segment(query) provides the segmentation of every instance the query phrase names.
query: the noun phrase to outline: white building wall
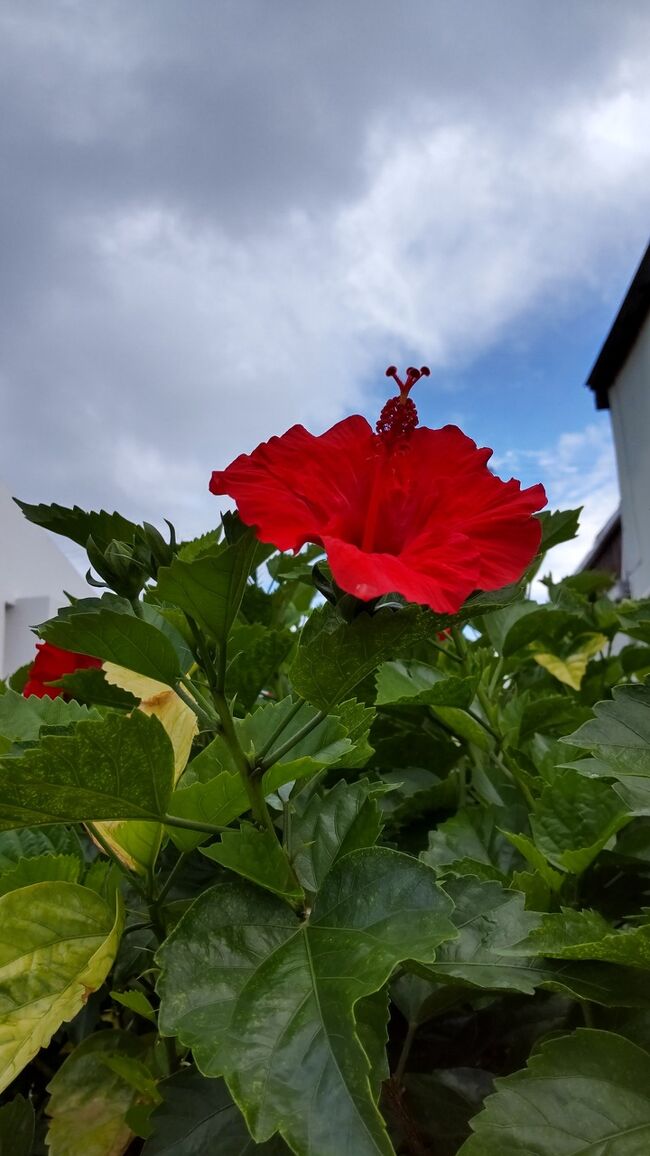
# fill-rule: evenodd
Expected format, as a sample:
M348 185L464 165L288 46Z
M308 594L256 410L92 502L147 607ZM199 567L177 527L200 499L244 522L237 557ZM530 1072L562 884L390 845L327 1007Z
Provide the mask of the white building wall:
M623 532L623 554L622 563L623 577L629 585L629 592L632 597L644 597L650 595L650 316L646 321L620 372L609 390L609 402L615 443L621 500L621 512Z
M92 592L83 578L45 530L28 522L13 501L8 490L0 484L0 677L5 677L33 657L36 638L29 628L52 616L66 601L64 589L76 597L88 596Z

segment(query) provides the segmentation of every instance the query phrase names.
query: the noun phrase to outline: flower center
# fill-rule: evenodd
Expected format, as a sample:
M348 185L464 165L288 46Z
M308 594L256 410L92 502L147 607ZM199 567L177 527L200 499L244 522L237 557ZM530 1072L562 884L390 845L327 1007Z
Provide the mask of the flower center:
M376 425L376 431L379 436L388 441L408 432L416 427L419 421L415 404L409 396L410 390L422 376L430 376L430 369L426 366L422 366L419 370L414 367L409 367L406 372L406 380L402 381L399 377L395 366L389 366L386 371L386 376L394 379L399 389L399 395L389 399L383 407Z
M391 469L390 458L400 438L416 428L419 421L416 407L409 395L411 389L421 377L430 375L430 370L425 365L419 369L410 366L406 372L406 381L401 381L395 366L389 366L385 375L394 379L399 389L399 395L388 400L382 409L380 416L376 424L378 439L375 445L373 476L362 537L361 549L366 552L371 552L376 548L380 523L381 501L385 491L385 475L387 470Z

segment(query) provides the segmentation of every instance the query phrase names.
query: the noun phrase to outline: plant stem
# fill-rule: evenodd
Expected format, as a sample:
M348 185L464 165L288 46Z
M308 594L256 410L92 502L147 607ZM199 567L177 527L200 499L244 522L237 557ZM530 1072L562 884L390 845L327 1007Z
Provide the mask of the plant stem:
M148 920L144 920L126 926L123 932L123 936L142 930L152 928L152 923Z
M322 722L327 716L325 711L320 711L314 716L289 739L274 750L273 753L258 761L258 765L264 770L266 770L277 762L304 738Z
M219 715L223 735L248 796L251 810L258 824L276 835L275 828L267 807L262 788L262 777L257 768L253 769L250 762L241 746L235 727L233 718L225 695L220 690L214 693L215 705Z
M190 695L202 709L205 713L206 717L211 720L214 725L218 721L213 705L207 697L200 691L195 682L191 681L186 675L181 675L180 680Z
M198 701L184 690L179 680L174 688L177 695L196 715L200 722L208 729L212 731L216 730L215 723L215 719L210 715L199 705ZM190 694L195 695L195 687Z
M401 1084L414 1039L419 1025L417 1021L409 1020L408 1028L395 1070L394 1075L394 1079Z
M479 683L477 686L476 695L485 716L485 720L470 709L468 713L489 732L496 742L497 750L497 760L502 769L513 780L531 809L535 807L535 800L516 762L509 757L503 748L503 737L497 729L495 723L493 705L487 692ZM458 627L452 627L452 635L461 659L466 667L469 652L466 640ZM494 682L494 676L490 688Z
M462 663L462 658L456 654L448 647L443 645L437 641L429 639L427 643L436 649L456 663Z
M160 906L164 901L178 873L187 859L188 852L182 852L171 869L157 896L156 903Z
M225 827L188 819L166 814L161 818L164 825L176 828L216 835L228 829Z

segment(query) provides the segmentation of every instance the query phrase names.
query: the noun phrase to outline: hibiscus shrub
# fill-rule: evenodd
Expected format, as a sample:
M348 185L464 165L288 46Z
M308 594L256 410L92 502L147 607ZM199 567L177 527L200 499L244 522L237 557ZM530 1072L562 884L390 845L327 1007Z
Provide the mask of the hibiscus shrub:
M235 497L239 514L226 514L219 530L186 544L115 514L21 504L27 518L86 547L98 596L74 601L38 629L39 651L30 669L15 674L0 693L0 1148L2 1156L194 1156L297 1153L301 1156L578 1156L642 1156L650 1151L650 920L646 910L650 860L650 602L612 602L608 575L586 572L546 586L546 601L534 601L529 590L548 550L575 535L579 511L540 513L544 491L498 480L487 468L488 455L457 429L420 429L408 391L423 371L409 371L405 382L400 387L373 432L362 417L348 418L317 439L298 426L213 475L211 490Z

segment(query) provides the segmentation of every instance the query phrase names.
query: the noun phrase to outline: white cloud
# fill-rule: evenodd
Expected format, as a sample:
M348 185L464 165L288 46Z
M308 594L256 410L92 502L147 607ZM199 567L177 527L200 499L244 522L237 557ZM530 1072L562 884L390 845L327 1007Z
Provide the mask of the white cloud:
M372 417L380 402L368 385L380 364L412 357L457 370L539 313L567 314L583 294L608 293L614 274L625 277L645 241L650 164L650 80L636 16L580 4L558 31L542 5L504 5L500 21L478 6L467 38L462 16L426 3L414 6L412 23L390 9L378 20L372 4L333 19L268 14L267 5L220 6L226 40L218 68L203 54L204 36L166 4L154 21L143 7L107 4L96 28L76 5L72 30L41 4L28 20L24 53L12 74L16 117L4 118L23 149L6 173L25 182L14 190L18 228L7 229L25 266L24 287L15 273L6 299L0 460L14 489L26 497L122 507L133 518L170 516L184 535L214 523L219 505L206 492L210 471L299 420L317 431L358 408ZM560 441L568 495L581 481L569 467L580 446ZM377 72L394 48L405 70L405 83ZM151 22L150 36L130 36L128 20ZM48 84L22 88L42 63ZM256 40L253 16L274 35ZM614 472L599 482L603 508ZM599 450L586 438L585 462ZM297 41L282 36L284 18ZM512 435L505 414L502 444ZM595 506L589 527L604 520ZM48 20L59 29L52 48ZM577 61L571 39L586 49Z
M609 423L594 423L581 430L563 433L554 446L537 451L512 451L495 460L494 465L495 471L503 475L511 469L515 474L523 459L529 464L534 463L547 492L549 509L571 509L582 507L578 537L558 546L549 553L540 578L550 573L555 580L574 573L619 503L614 447ZM546 598L546 591L538 579L534 585L534 597Z

